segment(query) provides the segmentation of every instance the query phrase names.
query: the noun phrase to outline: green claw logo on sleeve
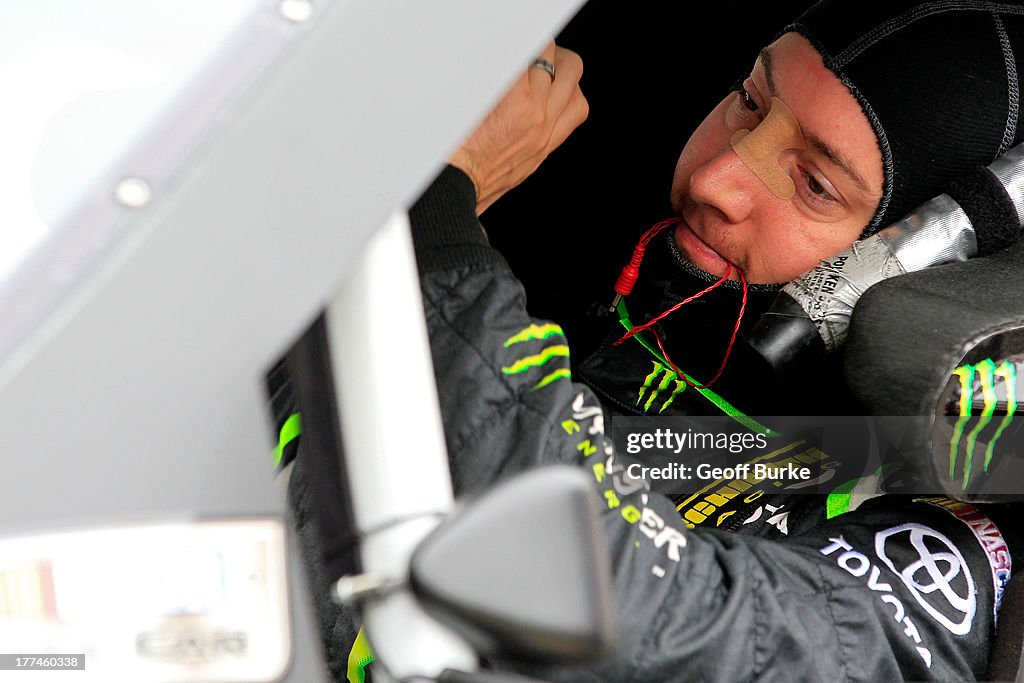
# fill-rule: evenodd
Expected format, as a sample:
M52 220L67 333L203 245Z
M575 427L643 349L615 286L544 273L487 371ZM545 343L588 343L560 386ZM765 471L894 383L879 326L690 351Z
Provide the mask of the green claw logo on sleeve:
M533 368L542 366L554 357L561 357L568 358L569 354L569 348L565 345L557 345L543 349L540 353L527 356L515 361L511 366L503 367L502 370L503 374L518 374Z
M526 342L532 340L545 340L553 336L564 337L563 329L558 325L553 323L548 323L542 325L532 324L511 337L504 342L504 347L507 348L515 344Z
M538 353L528 355L520 358L510 365L501 368L501 372L506 375L518 375L535 368L542 368L553 359L568 359L570 354L570 348L563 343L545 347ZM509 348L515 345L533 341L546 341L553 338L559 338L564 342L565 338L561 327L552 323L541 325L533 324L517 333L504 342L504 347ZM560 367L546 374L532 386L531 391L541 389L561 379L571 379L571 371L566 367Z
M993 457L996 443L1012 421L1017 408L1016 391L1016 366L1007 360L998 366L989 358L975 364L966 364L955 369L952 374L960 379L959 414L950 440L949 463L949 476L951 480L955 479L961 441L968 422L974 417L978 418L977 422L967 434L962 473L963 477L962 488L966 490L970 480L978 437L989 424L997 407L996 380L1002 378L1006 392L1006 414L986 447L983 468L986 473ZM973 391L975 379L979 381L983 399L982 410L978 416L973 415Z

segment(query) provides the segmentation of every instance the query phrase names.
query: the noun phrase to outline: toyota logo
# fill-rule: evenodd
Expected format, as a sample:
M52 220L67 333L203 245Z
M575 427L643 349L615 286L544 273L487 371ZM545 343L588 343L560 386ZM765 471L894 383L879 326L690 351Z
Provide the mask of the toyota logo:
M965 559L948 538L928 527L913 522L876 533L875 541L876 554L901 580L917 601L934 619L956 635L964 635L970 631L976 609L976 588Z

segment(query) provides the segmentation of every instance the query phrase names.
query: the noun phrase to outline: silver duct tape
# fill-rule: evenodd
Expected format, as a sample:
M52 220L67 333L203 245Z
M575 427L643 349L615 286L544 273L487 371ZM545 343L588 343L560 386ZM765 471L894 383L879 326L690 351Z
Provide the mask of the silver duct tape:
M969 258L977 252L976 234L967 216L958 204L948 195L941 195L919 207L915 212L871 237L857 242L848 250L827 261L823 261L811 272L788 284L783 290L799 303L815 325L828 350L836 350L845 340L854 306L869 287L887 278L933 266Z
M937 265L966 260L977 253L977 243L975 231L965 212L949 195L943 194L927 202L903 219L878 233L887 243L906 271L910 272Z
M807 274L788 284L782 289L800 304L814 323L829 352L837 348L845 341L853 309L859 299L869 287L886 278L902 274L906 271L879 233L864 240L856 242L850 249L820 264Z
M1007 152L988 167L1005 188L1017 211L1018 220L1024 225L1024 145L1020 145Z

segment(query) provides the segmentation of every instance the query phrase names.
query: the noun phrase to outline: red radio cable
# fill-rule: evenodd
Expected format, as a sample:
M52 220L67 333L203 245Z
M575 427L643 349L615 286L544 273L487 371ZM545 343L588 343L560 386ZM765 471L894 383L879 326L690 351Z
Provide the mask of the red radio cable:
M748 285L744 272L729 262L724 276L712 285L676 304L646 323L633 327L612 345L617 346L642 331L648 331L653 335L665 359L675 373L689 385L699 389L709 388L721 377L731 355L746 308L748 296ZM738 316L722 362L715 376L706 384L698 385L681 372L669 356L660 337L653 328L656 323L685 305L711 292L726 282L732 274L733 267L738 272L742 285L742 298ZM646 248L652 239L662 231L679 223L681 218L673 218L659 222L642 235L628 264L622 269L615 285L616 296L612 305L612 311L616 308L620 300L631 293L639 276L639 270Z

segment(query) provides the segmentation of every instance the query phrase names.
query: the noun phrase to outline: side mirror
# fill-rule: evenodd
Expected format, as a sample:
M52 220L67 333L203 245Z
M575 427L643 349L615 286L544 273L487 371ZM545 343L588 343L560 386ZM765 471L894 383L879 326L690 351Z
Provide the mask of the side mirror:
M410 586L428 612L466 638L482 654L546 663L579 661L599 657L613 649L615 632L609 560L599 522L599 501L587 475L573 468L560 466L532 470L498 486L456 512L425 539L411 557Z

